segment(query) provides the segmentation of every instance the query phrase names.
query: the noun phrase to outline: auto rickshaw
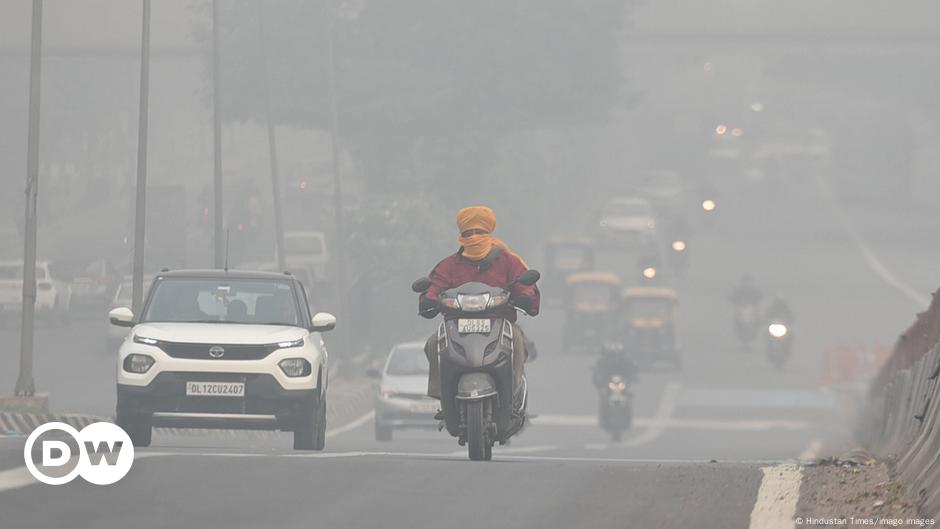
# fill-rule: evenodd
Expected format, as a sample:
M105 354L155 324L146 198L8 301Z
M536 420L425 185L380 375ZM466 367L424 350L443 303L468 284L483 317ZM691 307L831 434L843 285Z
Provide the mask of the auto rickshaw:
M545 265L543 269L545 273L542 286L548 291L561 292L565 285L566 278L571 274L593 269L595 262L595 253L592 240L584 238L555 238L548 241L545 248Z
M674 289L659 287L634 287L623 290L622 307L623 327L622 332L623 340L628 353L641 367L649 367L665 361L677 369L682 365L676 327L678 318L678 295Z
M569 275L566 281L565 308L564 346L567 351L575 350L598 351L604 342L616 338L618 331L618 316L620 305L620 293L622 286L619 276L610 272L583 272Z

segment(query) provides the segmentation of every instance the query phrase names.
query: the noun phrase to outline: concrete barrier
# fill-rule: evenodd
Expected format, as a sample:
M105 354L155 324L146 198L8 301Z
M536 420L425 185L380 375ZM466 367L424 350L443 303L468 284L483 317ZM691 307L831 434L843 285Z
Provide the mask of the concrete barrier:
M895 477L907 487L911 497L916 498L919 508L924 516L940 518L940 298L937 291L928 310L917 315L915 322L900 336L890 356L874 378L869 388L867 402L857 429L859 440L870 450L880 456L897 460L892 471Z

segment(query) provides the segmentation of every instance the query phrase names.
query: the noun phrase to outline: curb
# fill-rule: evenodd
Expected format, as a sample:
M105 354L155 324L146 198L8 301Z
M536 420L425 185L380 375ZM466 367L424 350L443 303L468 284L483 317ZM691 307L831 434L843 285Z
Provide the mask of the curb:
M372 406L373 390L372 383L367 379L338 379L330 384L328 391L327 412L327 423L332 423L352 420L368 412ZM79 430L95 422L113 422L113 417L81 414L58 414L0 412L0 436L25 436L41 425L48 422L63 422ZM156 427L155 433L174 435L217 435L234 436L245 435L263 437L278 433L278 431L219 429L188 429Z

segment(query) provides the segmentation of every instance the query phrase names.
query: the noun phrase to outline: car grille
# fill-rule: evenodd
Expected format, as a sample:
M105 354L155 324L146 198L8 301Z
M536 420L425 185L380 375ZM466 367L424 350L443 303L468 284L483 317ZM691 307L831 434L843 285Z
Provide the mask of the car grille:
M221 344L160 342L159 347L168 355L175 358L190 359L235 360L256 360L265 358L279 347L275 344L255 345ZM210 348L221 347L224 351L222 355L217 357L210 355Z

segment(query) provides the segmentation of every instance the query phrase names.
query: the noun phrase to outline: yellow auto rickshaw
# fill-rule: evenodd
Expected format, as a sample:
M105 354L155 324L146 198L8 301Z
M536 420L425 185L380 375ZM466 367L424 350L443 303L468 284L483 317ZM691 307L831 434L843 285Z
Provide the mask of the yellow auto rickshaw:
M542 269L544 276L541 286L549 292L561 292L565 285L565 281L570 274L594 269L595 262L595 253L592 240L584 238L554 238L549 240L545 247L545 264Z
M618 330L618 316L620 305L620 293L622 286L619 276L610 272L581 272L567 276L565 284L564 306L565 310L564 345L566 351L575 350L599 351L602 344L616 337Z
M648 367L663 362L668 363L677 369L681 366L681 359L677 333L678 311L678 295L674 289L659 287L634 287L623 290L622 305L623 328L621 336L628 353L640 366Z

